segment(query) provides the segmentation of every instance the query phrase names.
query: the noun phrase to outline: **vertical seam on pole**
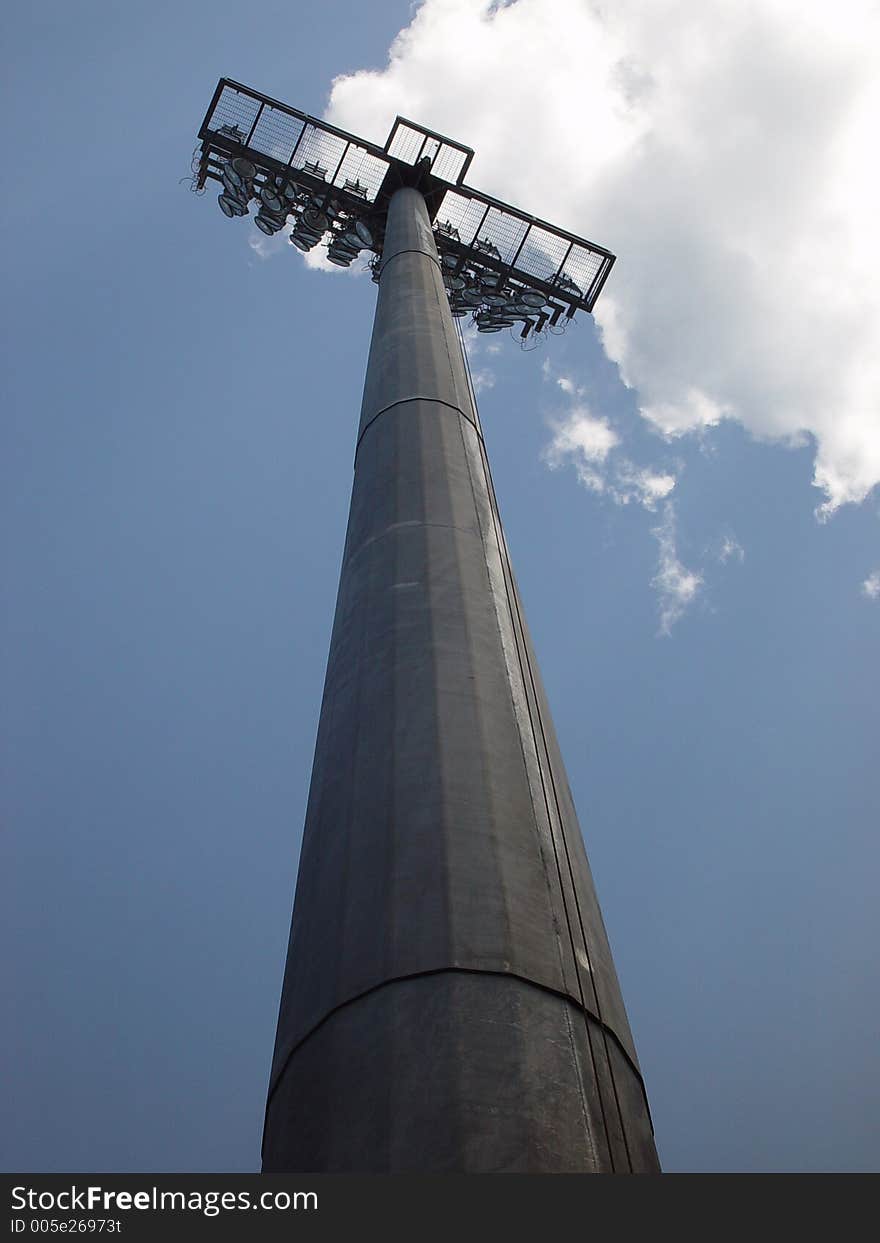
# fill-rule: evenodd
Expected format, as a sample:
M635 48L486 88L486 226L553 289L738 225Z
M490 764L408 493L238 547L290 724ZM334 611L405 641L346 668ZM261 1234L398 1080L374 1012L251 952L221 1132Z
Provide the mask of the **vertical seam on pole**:
M481 441L481 456L490 498L490 507L496 532L511 617L515 629L519 627L519 637L516 644L523 682L527 668L535 705L549 780L552 791L572 894L595 1000L595 1011L600 1019L600 1030L628 1165L632 1168L632 1162L618 1090L604 1029L604 1022L597 984L588 940L584 926L577 889L568 846L564 820L561 813L553 765L545 733L541 708L531 664L518 597L503 535L503 528L499 531L500 519L491 471L485 446ZM546 788L537 743L537 734L527 691L526 701L541 777L546 801ZM583 1000L583 992L572 930L570 924L568 928L579 991ZM469 379L470 370L461 333L459 328L459 337ZM596 1083L604 1120L605 1112L601 1089L597 1076ZM555 837L548 804L551 838L556 853ZM588 1040L592 1054L592 1042L590 1038L589 1026L585 1016ZM563 902L568 922L568 905L563 891ZM612 1165L614 1158L605 1120ZM507 572L511 578L511 589L507 589ZM562 879L560 870L560 884L562 888ZM557 855L557 868L560 863ZM472 399L476 405L475 394Z
M586 1011L586 1005L565 892L562 876L562 872L550 808L545 779L533 716L526 683L522 648L525 642L522 634L517 634L516 620L517 602L514 594L511 599L511 589L508 585L508 576L510 569L503 533L499 531L499 516L494 490L488 468L488 459L481 442L481 459L486 485L495 542L498 550L509 614L514 635L514 644L525 696L525 702L537 765L539 778L547 815L548 827L559 882L560 894L572 956L574 973L580 998L582 1011ZM585 1029L594 1075L610 1163L614 1169L615 1162L602 1091L600 1085L588 1022L585 1015ZM459 338L469 380L470 372L465 353L463 339L459 331ZM577 897L574 887L574 881L569 869L569 877L576 903ZM600 1014L597 994L593 980L596 1005L596 1012ZM537 697L534 696L536 709L540 710ZM472 390L472 401L476 404L475 395ZM582 1096L582 1108L585 1112L585 1102ZM552 767L549 775L552 783ZM560 820L560 831L564 834ZM471 476L471 486L473 491L473 480ZM514 716L517 710L514 703Z

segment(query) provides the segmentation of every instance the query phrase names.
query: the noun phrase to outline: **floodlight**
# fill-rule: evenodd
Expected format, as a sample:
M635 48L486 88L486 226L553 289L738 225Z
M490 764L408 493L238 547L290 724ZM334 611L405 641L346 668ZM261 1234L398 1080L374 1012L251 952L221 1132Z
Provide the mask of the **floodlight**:
M278 212L282 210L284 204L282 199L275 188L267 184L262 187L260 191L260 197L265 205L273 212Z
M312 207L307 207L302 214L302 219L307 226L319 231L322 235L329 228L329 220L326 213L319 211Z
M334 253L328 252L328 261L338 266L349 267L352 261L351 258Z
M357 220L354 225L354 229L357 234L360 241L364 247L371 247L373 244L373 236L371 231L363 220Z
M277 231L269 222L266 218L258 214L255 218L255 225L265 234L272 235Z
M228 217L234 217L237 213L234 207L233 203L225 193L218 196L218 202L224 214Z
M539 309L543 307L547 301L546 297L537 291L527 290L520 295L520 301L532 308Z
M220 197L218 201L223 200L221 203L221 209L226 211L226 203L231 209L231 214L235 216L243 216L247 214L247 205L239 199L232 196L225 192Z
M306 252L310 250L313 244L295 233L292 233L289 237L290 244L291 243L302 251Z
M241 184L236 185L224 175L222 181L225 191L229 197L242 202L247 202L249 197L248 190Z
M230 165L233 171L239 175L245 181L250 181L256 176L256 166L247 159L243 157L236 157L230 161Z
M244 178L233 168L231 164L226 164L223 169L222 174L223 184L238 189L242 188L244 184Z

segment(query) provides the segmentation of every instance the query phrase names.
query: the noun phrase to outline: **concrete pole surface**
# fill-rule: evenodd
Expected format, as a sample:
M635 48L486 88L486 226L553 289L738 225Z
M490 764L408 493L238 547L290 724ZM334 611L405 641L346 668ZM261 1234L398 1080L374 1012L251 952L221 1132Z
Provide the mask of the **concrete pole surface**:
M311 782L264 1133L264 1172L656 1172L658 1165L643 1084L567 780L509 562L480 429L424 199L417 189L402 188L390 204L357 447L352 499Z

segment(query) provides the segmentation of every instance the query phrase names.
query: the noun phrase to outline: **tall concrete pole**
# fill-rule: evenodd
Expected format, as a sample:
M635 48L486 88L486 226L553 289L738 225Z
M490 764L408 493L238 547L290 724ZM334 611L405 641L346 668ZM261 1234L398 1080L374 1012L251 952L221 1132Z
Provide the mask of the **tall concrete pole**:
M643 1084L567 781L507 553L479 424L423 198L415 188L402 188L391 198L358 439L352 499L306 819L264 1135L264 1172L654 1172L658 1167Z

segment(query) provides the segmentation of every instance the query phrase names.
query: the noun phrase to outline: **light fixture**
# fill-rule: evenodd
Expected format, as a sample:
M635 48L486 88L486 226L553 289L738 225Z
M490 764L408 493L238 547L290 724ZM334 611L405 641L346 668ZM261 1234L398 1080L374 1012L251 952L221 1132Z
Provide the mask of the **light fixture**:
M372 233L364 221L360 220L355 222L354 229L364 247L371 247L373 243L373 238Z
M263 216L259 214L255 218L255 223L260 230L265 234L271 236L278 230Z
M226 216L230 218L238 214L235 206L233 202L225 193L221 193L218 197L218 202L221 209Z
M317 235L302 229L297 229L292 236L303 243L303 248L310 250L321 240L321 235Z
M243 188L244 184L244 179L228 164L224 166L222 173L222 180L225 187L235 190L239 190Z
M232 215L237 216L243 216L247 214L247 205L239 199L229 195L228 193L223 193L219 198L224 200L232 208ZM224 203L221 203L221 209L225 211Z
M327 215L320 211L316 210L313 206L309 206L303 212L302 217L304 224L323 235L329 227L329 221Z
M334 253L328 253L328 261L338 266L349 267L352 261L351 258Z
M499 292L489 292L484 295L484 300L489 307L502 307L506 305L508 301L508 297L504 294Z
M256 166L244 157L236 157L230 162L230 166L234 172L238 174L244 181L250 181L256 176Z
M543 307L547 302L545 295L535 290L526 290L520 296L520 301L532 308L539 309Z
M295 233L292 233L289 237L289 242L302 251L306 252L310 250L313 244Z
M269 184L265 184L260 191L260 197L263 203L273 212L280 212L284 205L282 199L275 188Z

